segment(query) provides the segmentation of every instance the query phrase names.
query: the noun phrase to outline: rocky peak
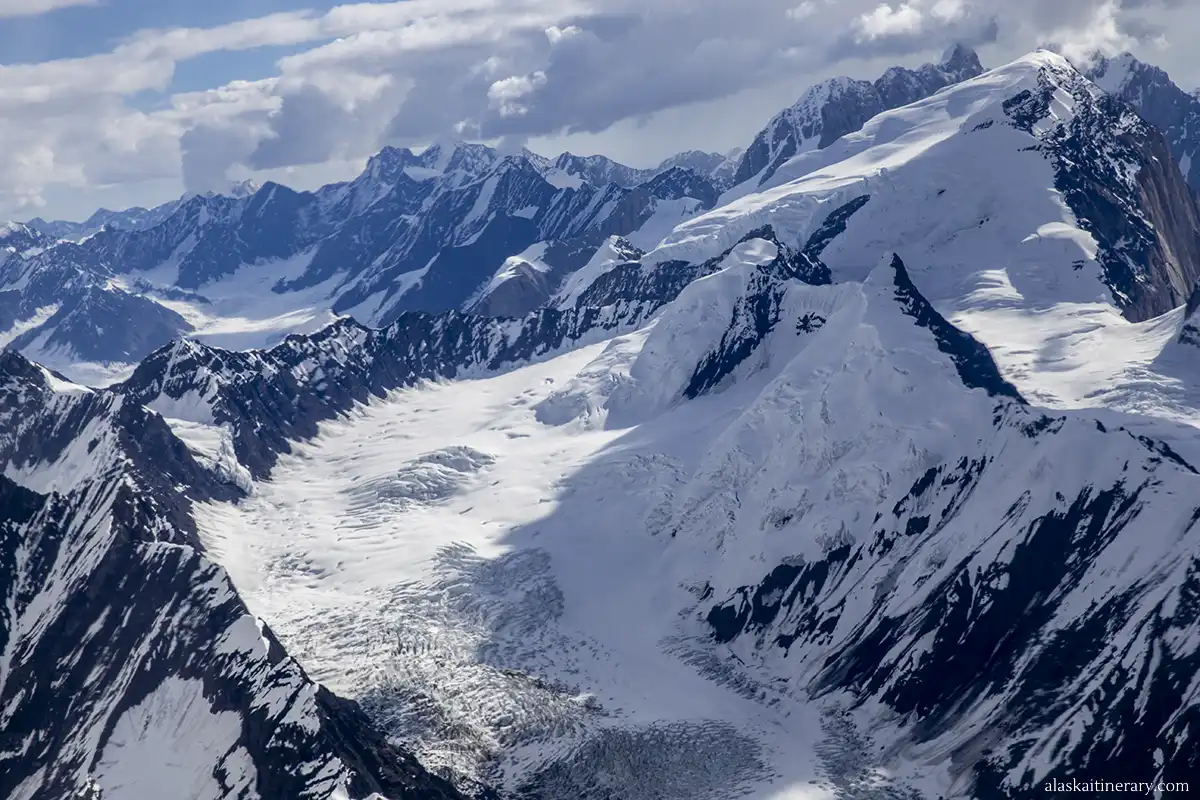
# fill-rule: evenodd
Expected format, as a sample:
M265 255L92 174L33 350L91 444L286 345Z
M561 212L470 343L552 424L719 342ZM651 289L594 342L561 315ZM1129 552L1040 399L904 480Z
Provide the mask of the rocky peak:
M54 239L30 225L16 222L9 222L0 225L0 249L7 249L17 252L22 252L37 248L46 247L53 243Z
M1164 134L1172 158L1194 193L1200 188L1200 131L1200 96L1185 91L1175 84L1164 70L1141 61L1130 53L1126 52L1111 57L1095 54L1084 68L1084 74L1101 88L1131 105L1140 116Z
M1115 95L1100 91L1065 59L1046 50L1028 58L1038 65L1036 84L1013 94L1002 105L1012 125L1039 138L1041 150L1055 169L1055 185L1080 223L1100 244L1096 258L1117 306L1133 321L1144 321L1183 304L1200 274L1200 210L1172 158L1165 136ZM1071 97L1071 112L1065 116L1055 111L1056 97Z
M581 156L565 151L553 160L553 166L571 175L575 175L597 186L603 186L611 183L628 188L636 185L652 175L652 171L640 170L622 164L602 155Z
M926 64L914 70L902 67L892 67L873 82L845 77L831 78L808 89L794 105L776 115L760 133L742 156L732 181L735 186L754 179L752 186L762 186L788 159L806 150L823 148L845 135L859 129L871 118L882 112L921 100L944 87L979 75L984 71L974 51L962 45L954 45L938 64Z
M718 192L711 179L695 170L681 166L674 166L658 174L638 187L647 190L653 197L660 199L675 199L690 197L700 201L704 208L711 208L717 202Z
M982 74L984 69L976 52L971 48L961 43L956 43L946 50L937 66L950 76L956 78L955 83Z
M245 180L233 183L227 193L231 196L237 198L243 198L252 196L258 192L264 186L258 182L251 179Z
M418 158L420 166L441 174L463 172L473 176L478 176L493 166L500 157L498 151L485 145L457 140L436 142L424 150Z
M383 182L394 182L406 167L420 163L419 159L407 148L398 148L387 146L368 159L367 165L360 179L365 178Z

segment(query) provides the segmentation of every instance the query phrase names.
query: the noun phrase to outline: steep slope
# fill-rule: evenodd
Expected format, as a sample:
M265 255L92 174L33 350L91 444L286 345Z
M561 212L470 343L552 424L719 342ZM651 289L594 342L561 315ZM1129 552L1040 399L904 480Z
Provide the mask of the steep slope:
M226 430L231 450L256 479L265 477L280 454L290 451L290 441L314 436L318 423L391 390L438 377L455 378L534 359L639 326L694 280L715 272L748 241L766 241L771 249L770 269L812 283L828 282L828 275L778 241L770 228L753 231L727 251L701 264L677 263L645 270L637 261L624 261L619 269L608 271L555 306L544 308L519 319L498 319L455 313L406 312L388 327L370 330L348 317L310 336L293 336L268 351L230 352L189 341L176 342L147 357L128 380L112 389L131 401L152 408L166 407L176 419Z
M8 255L15 254L19 255L44 248L52 244L54 240L31 225L9 222L0 227L0 253Z
M409 309L380 331L347 319L258 352L232 352L188 340L155 351L124 384L94 395L187 445L150 485L200 486L193 503L168 499L285 650L331 690L359 704L388 738L468 788L483 783L538 800L833 797L1022 798L1044 793L1044 781L1117 769L1148 780L1183 781L1200 766L1193 674L1200 654L1195 628L1197 427L1167 423L1143 393L1135 416L1102 396L1103 411L1043 411L1037 402L1084 405L1094 379L1056 349L1084 324L1096 337L1179 329L1181 313L1133 324L1190 289L1189 216L1161 137L1057 56L1040 52L873 119L861 131L783 162L762 189L682 224L649 252L608 235L543 308L516 320ZM552 166L525 157L482 167L515 203L536 195ZM523 246L513 281L547 276L549 250ZM49 456L34 469L6 469L33 489L74 458ZM326 746L316 733L316 756L354 764L366 745ZM92 434L52 424L73 454L87 453ZM54 436L22 427L27 460ZM352 187L339 187L328 202L360 203ZM23 388L13 408L42 402ZM210 739L237 741L215 723ZM433 278L423 296L450 290ZM482 240L491 224L466 226Z
M7 331L0 335L0 346L24 351L42 363L61 369L84 370L87 363L121 362L131 364L193 327L183 316L139 292L128 290L115 280L112 272L89 251L74 244L62 244L50 249L33 248L0 264L0 325Z
M732 185L745 185L749 191L768 182L783 163L797 154L826 147L840 137L858 130L871 118L884 111L906 105L927 97L942 88L982 74L983 70L976 53L959 45L950 49L938 64L926 64L915 70L893 67L873 82L842 77L832 79L812 87L792 106L776 115L757 136L742 156L732 179Z
M906 761L933 771L924 778L914 769L906 778L926 796L1033 797L1047 781L1109 770L1154 781L1186 779L1200 762L1200 751L1190 744L1196 717L1188 680L1199 647L1190 633L1196 566L1191 553L1197 510L1185 501L1197 479L1195 468L1155 441L1073 415L1049 416L1002 398L1012 390L990 390L998 405L947 388L950 376L981 375L980 385L1003 387L991 359L961 361L938 340L948 362L933 373L920 356L881 370L872 353L884 346L896 360L908 336L869 309L893 293L906 317L920 301L900 261L868 278L867 328L844 347L822 337L743 412L659 516L677 563L706 557L712 571L698 585L695 613L727 655L706 665L715 679L738 675L748 688L785 702L797 693L827 700L831 730L871 737L895 763L878 765L904 777ZM920 398L937 394L938 416L932 423ZM827 337L848 321L828 316ZM700 664L703 653L694 639L689 648Z
M383 740L358 707L313 683L262 622L249 614L223 570L206 557L190 514L196 500L232 500L241 493L195 460L159 415L114 394L76 386L11 352L0 354L0 589L4 599L0 625L0 720L5 745L0 754L0 794L21 798L189 796L194 797L361 797L374 791L393 798L453 798L461 796Z
M1175 161L1193 191L1200 189L1200 166L1195 166L1200 148L1200 98L1178 87L1162 69L1142 62L1126 51L1118 56L1108 57L1097 54L1086 67L1085 74L1103 89L1119 97L1135 109L1140 116L1163 133Z

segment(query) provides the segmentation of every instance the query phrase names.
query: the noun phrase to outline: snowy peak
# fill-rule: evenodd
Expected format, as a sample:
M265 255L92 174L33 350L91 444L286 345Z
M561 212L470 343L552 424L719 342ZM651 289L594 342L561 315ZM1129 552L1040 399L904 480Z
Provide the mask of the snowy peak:
M900 67L892 67L874 82L841 77L829 79L808 89L795 104L772 119L743 155L733 179L735 186L752 180L751 188L764 184L785 161L802 152L825 147L840 137L857 130L870 119L881 112L917 101L944 87L980 75L983 70L975 52L962 46L957 46L948 51L941 65L926 64L914 70Z
M1135 322L1159 315L1183 303L1200 271L1197 208L1159 133L1122 102L1101 91L1059 55L1041 50L903 107L883 112L831 145L787 158L759 192L723 197L726 204L683 224L648 258L698 258L723 248L745 231L770 221L787 241L802 241L821 232L819 257L840 280L863 280L865 269L885 252L922 253L918 269L931 277L916 282L937 307L971 314L982 297L1025 308L1058 303L1110 303ZM1000 295L988 282L999 273L1014 287ZM973 279L965 281L960 264L978 263ZM1041 270L1053 262L1052 278Z
M478 177L494 166L501 155L494 149L482 144L459 141L435 143L421 153L419 158L421 165L439 174L460 173L473 177Z
M1056 171L1055 184L1085 230L1100 243L1097 258L1104 270L1103 280L1126 315L1136 321L1151 318L1184 304L1200 272L1200 210L1179 169L1174 164L1169 145L1160 130L1135 114L1125 102L1099 90L1064 59L1041 50L1037 90L1028 89L1006 100L1004 107L1013 124L1031 131L1042 141ZM1071 114L1064 120L1056 99L1070 97Z
M368 159L364 172L359 176L360 180L367 178L382 182L394 182L406 166L422 164L422 159L414 155L410 149L387 146Z
M26 253L30 251L44 248L53 244L54 239L32 225L15 222L8 222L0 225L0 251L7 251L11 253Z
M937 66L943 72L955 82L959 82L974 77L983 73L984 69L976 52L971 48L961 43L955 43L944 52Z
M661 173L675 167L683 167L710 179L719 191L723 191L732 185L733 176L744 149L738 148L727 153L713 153L694 150L681 153L666 159L655 168L656 172Z
M1107 92L1119 95L1129 82L1139 73L1148 67L1138 60L1129 51L1114 56L1108 56L1098 53L1094 55L1090 64L1085 70L1085 74L1095 83Z
M259 182L249 179L238 182L235 182L229 189L228 194L236 198L250 197L257 193L263 187Z
M594 185L601 186L612 184L629 188L652 176L652 171L632 168L601 155L580 156L565 151L553 160L553 166L570 175L577 176Z
M1186 92L1172 82L1168 74L1159 68L1141 61L1126 51L1116 56L1094 55L1084 69L1085 74L1101 88L1128 103L1147 121L1162 132L1169 146L1172 158L1194 192L1200 190L1200 100L1195 93Z

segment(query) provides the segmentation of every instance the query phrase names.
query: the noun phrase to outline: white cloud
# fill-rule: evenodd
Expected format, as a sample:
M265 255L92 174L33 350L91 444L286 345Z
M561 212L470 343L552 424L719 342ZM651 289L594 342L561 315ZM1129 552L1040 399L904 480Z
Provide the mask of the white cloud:
M547 38L551 45L555 45L564 40L568 39L581 33L582 29L575 25L569 25L564 28L553 26L548 27L545 31Z
M327 12L291 11L214 27L138 31L104 54L0 69L0 207L36 203L48 187L72 186L86 192L98 185L184 179L190 188L215 187L234 173L326 163L354 163L385 143L418 144L452 132L516 142L532 137L597 136L618 122L662 118L664 109L715 108L712 128L731 129L733 119L751 136L764 112L742 113L714 102L721 98L741 98L754 87L777 86L780 104L795 99L809 81L839 71L871 76L881 63L920 61L958 40L987 46L984 59L996 63L1050 41L1070 52L1153 43L1172 69L1199 61L1188 54L1200 14L1173 0L1007 0L835 0L660 0L648 5L636 0L406 0L336 6ZM161 110L146 112L130 107L131 96L169 90L177 63L208 53L253 49L271 45L304 48L279 60L273 77L172 96ZM55 0L0 1L0 15L55 4ZM612 136L637 136L636 126L626 122ZM689 135L700 136L706 125L687 125ZM1200 82L1200 62L1191 73Z
M794 21L798 21L803 20L813 15L817 9L816 3L812 0L804 0L796 6L787 10L786 14L788 18Z
M488 89L489 106L503 117L520 116L527 113L528 109L521 101L546 84L546 74L539 70L525 76L513 76L494 82Z
M903 3L895 7L885 4L880 5L870 12L860 16L856 22L860 36L867 40L918 32L923 23L923 13L910 3Z
M1111 54L1133 47L1136 43L1134 38L1122 31L1118 20L1119 8L1118 3L1113 0L1108 0L1095 8L1087 25L1080 27L1074 26L1052 31L1047 38L1047 42L1055 45L1064 55L1078 62L1084 61L1098 51ZM1158 37L1151 42L1156 46L1162 37Z
M62 8L82 6L92 6L98 4L98 0L0 0L0 18L9 17L32 16L43 14Z

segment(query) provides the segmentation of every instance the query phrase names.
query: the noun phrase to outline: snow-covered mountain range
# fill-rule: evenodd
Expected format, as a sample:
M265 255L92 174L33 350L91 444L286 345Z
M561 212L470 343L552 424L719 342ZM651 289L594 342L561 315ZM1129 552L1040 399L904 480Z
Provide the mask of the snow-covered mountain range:
M599 156L583 159L567 154L551 162L532 153L506 157L484 145L446 142L419 153L389 148L374 156L358 180L299 193L277 184L245 186L227 195L190 195L160 208L103 215L103 226L96 230L92 219L73 233L57 223L10 224L5 258L0 268L0 316L8 346L85 379L92 375L79 364L132 364L179 334L235 348L270 345L289 333L315 330L340 314L352 314L368 324L386 325L406 309L439 311L475 306L507 260L536 245L551 279L583 265L610 234L628 236L648 247L686 216L711 207L728 181L729 158L700 153L685 153L656 170L635 171ZM553 281L490 303L496 313L525 313L544 301L557 284ZM54 240L72 233L78 241ZM99 336L82 330L102 328Z
M1199 212L1169 138L1127 102L1047 50L988 71L960 47L942 63L868 84L879 108L829 140L784 111L739 163L765 163L729 187L691 155L642 181L606 168L464 146L380 153L358 180L305 195L269 184L248 197L186 198L166 222L141 230L105 229L76 244L12 225L3 272L17 348L35 357L58 331L72 349L100 319L149 317L148 305L173 312L154 324L193 334L153 349L122 382L88 389L12 350L0 357L0 581L7 599L0 621L0 795L135 799L186 785L188 797L493 797L530 799L1024 798L1046 796L1046 782L1091 776L1162 784L1200 774L1200 604ZM250 292L243 316L195 313ZM292 333L270 347L237 347L264 331Z

